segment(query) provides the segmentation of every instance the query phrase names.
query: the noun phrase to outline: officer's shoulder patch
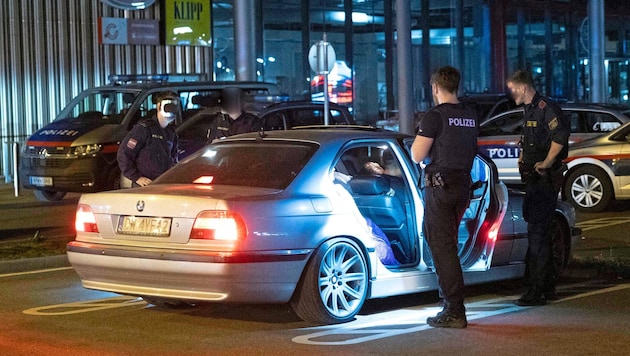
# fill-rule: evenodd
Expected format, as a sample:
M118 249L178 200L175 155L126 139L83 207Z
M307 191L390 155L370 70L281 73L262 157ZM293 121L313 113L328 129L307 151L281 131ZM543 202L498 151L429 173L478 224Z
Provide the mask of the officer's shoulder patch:
M127 143L127 146L128 148L133 150L136 146L137 144L137 140L133 139L135 138L130 138Z
M544 100L540 100L538 104L538 106L540 109L544 109L547 105L545 101Z
M555 130L558 126L558 121L557 117L554 117L550 122L549 120L548 126L550 130Z

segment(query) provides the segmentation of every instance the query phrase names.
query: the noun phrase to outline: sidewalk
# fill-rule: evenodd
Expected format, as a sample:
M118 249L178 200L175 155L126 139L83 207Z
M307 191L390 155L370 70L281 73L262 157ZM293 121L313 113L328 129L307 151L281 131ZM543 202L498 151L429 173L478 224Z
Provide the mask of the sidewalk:
M0 188L0 247L6 248L21 244L25 250L34 245L42 245L42 249L63 247L69 238L75 234L73 225L77 202L80 195L75 193L69 194L61 201L47 203L38 201L31 190L21 189L16 198L13 184L1 183ZM49 256L11 260L0 260L0 273L11 273L48 268L53 268L69 266L66 255ZM33 251L25 251L26 256Z

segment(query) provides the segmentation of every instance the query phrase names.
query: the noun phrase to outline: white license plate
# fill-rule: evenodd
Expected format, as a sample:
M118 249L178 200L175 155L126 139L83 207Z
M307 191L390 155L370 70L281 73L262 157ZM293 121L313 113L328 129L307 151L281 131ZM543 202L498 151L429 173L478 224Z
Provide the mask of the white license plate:
M118 221L117 232L122 234L137 235L162 237L166 237L170 235L172 218L148 217L126 216L121 216Z
M29 182L31 185L43 187L47 186L51 186L53 185L53 181L52 177L29 176Z

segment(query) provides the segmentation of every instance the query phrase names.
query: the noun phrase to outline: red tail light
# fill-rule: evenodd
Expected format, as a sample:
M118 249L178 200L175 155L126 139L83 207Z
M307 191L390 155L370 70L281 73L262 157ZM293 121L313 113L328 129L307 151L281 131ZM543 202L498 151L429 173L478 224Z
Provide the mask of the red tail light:
M94 232L98 233L99 231L96 223L96 219L94 214L90 206L83 204L78 204L76 214L75 227L77 232Z
M194 222L190 237L192 239L225 240L234 241L244 239L247 233L246 227L242 218L236 213L228 211L204 211L199 213Z

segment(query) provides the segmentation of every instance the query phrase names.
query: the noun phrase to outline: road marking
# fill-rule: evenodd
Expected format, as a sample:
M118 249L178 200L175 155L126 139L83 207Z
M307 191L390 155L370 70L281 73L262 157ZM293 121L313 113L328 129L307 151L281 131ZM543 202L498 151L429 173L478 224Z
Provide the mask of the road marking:
M355 321L342 325L326 326L302 329L296 331L315 330L315 332L294 337L292 341L298 344L335 346L350 345L427 330L433 328L424 323L427 317L435 315L442 308L437 306L429 307L415 307L367 316L358 315ZM512 302L519 296L509 296L475 302L466 304L467 318L470 321L532 308L517 306ZM615 286L574 295L549 303L554 304L579 298L630 288L630 283ZM597 288L602 286L585 285L566 286L566 291L558 290L559 293L584 290L584 287Z
M627 223L630 223L630 217L608 217L606 218L602 218L590 220L582 222L576 224L576 226L581 228L583 232L586 231L604 227L610 226Z
M36 274L50 272L65 270L72 269L72 267L61 267L59 268L55 268L40 270L21 272L12 273L4 274L0 274L0 278L7 277L19 276L32 274Z
M119 297L114 297L88 301L84 301L45 306L28 309L23 311L24 314L42 316L53 316L74 314L98 311L117 308L142 305L148 305L142 298L126 296L121 296Z

